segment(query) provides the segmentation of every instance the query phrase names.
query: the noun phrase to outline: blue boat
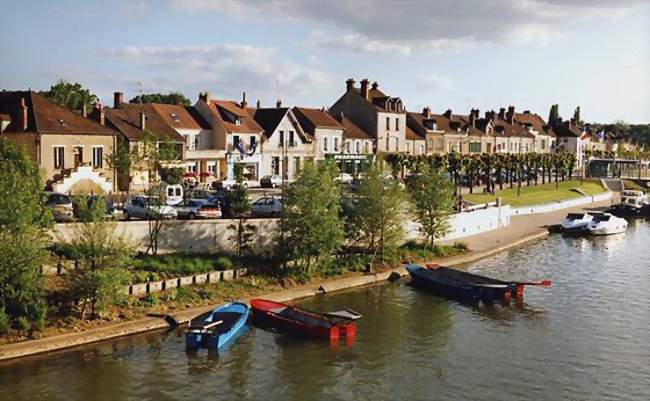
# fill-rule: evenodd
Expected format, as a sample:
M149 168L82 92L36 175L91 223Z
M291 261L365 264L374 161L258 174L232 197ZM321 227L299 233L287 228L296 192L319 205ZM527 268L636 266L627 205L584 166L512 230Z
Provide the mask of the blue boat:
M247 304L238 302L231 302L218 307L218 308L200 315L190 320L186 334L186 347L189 349L197 349L201 348L214 349L220 348L237 337L239 333L243 331L246 325L250 312L250 308Z
M475 304L481 301L488 304L501 300L507 303L514 297L519 300L523 299L524 288L528 285L542 286L547 287L551 285L551 280L543 280L539 282L519 282L499 280L433 264L424 267L416 264L408 264L406 268L412 279L412 285L426 289L442 297L454 299L466 303Z

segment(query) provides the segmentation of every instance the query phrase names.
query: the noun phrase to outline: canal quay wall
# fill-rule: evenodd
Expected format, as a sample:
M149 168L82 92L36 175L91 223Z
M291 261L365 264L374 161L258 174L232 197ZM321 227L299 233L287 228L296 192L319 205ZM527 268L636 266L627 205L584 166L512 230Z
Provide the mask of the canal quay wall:
M465 241L471 251L461 256L444 260L445 265L458 267L522 245L528 242L548 237L547 226L561 222L566 213L583 210L581 206L571 208L545 213L512 217L508 226L498 229L466 237ZM137 320L113 324L81 332L71 333L23 342L4 345L0 346L0 361L8 361L49 352L53 352L115 338L169 328L168 324L164 319L157 317L148 317ZM259 297L281 302L285 302L341 290L382 282L396 276L403 276L407 272L401 267L386 272L343 278L267 294ZM173 318L181 324L203 312L213 309L215 305L187 309L173 314ZM590 209L610 206L613 201L611 198L586 205Z

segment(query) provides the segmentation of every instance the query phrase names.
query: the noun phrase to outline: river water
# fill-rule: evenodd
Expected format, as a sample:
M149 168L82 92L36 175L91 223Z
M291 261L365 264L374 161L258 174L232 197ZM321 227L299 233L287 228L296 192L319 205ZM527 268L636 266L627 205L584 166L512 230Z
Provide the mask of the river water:
M650 224L636 220L625 235L596 238L565 238L559 235L471 264L469 270L503 278L554 280L551 289L527 288L524 305L484 307L467 307L414 289L402 282L372 286L306 300L300 305L320 311L349 307L365 315L358 323L358 334L354 344L341 343L337 348L326 343L253 328L220 356L208 355L205 351L189 356L184 350L184 337L178 332L148 334L95 345L82 349L0 366L0 400L410 400L650 400L650 303L647 295L650 289Z

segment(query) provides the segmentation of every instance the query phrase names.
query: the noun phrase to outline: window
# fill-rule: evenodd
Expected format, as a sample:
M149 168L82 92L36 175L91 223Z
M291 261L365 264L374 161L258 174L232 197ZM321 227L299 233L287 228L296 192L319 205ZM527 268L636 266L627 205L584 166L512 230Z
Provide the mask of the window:
M360 141L356 141L355 146L356 149L355 150L357 154L360 153L360 149L361 145Z
M93 152L93 168L95 169L99 169L103 168L103 147L99 146L95 146L92 148Z
M60 169L64 168L65 162L64 157L64 153L65 147L63 146L55 146L53 147L54 155L54 168L56 169Z
M196 162L190 162L189 164L188 162L187 169L188 173L196 173L197 171L197 166Z
M324 152L328 152L329 148L328 150L328 137L324 137L323 140L323 150Z
M217 166L216 162L208 162L207 165L207 169L209 173L216 176L216 166Z
M363 151L367 154L371 153L370 152L370 144L369 142L365 142L365 151Z
M278 157L273 157L272 162L272 170L274 175L279 175L280 165L280 158Z
M541 142L541 148L542 150L546 149L546 140L542 139Z
M444 151L444 139L440 138L441 139L437 139L437 141L436 150L441 152Z
M387 135L386 137L386 151L387 151L391 150L389 149L390 147L390 139Z
M284 131L279 131L279 146L283 146L284 144Z
M421 143L420 148L420 154L424 154L426 153L425 150L425 145L422 145Z
M298 174L300 171L301 161L300 157L294 157L294 175Z
M251 136L250 139L250 146L252 149L256 148L256 138L255 136Z
M348 154L352 153L352 145L351 141L347 141L346 144L346 151Z
M386 129L389 130L390 130L390 117L386 117Z
M338 138L336 137L334 137L333 142L334 151L337 152L339 151L338 140Z
M480 153L481 151L481 143L479 142L470 142L469 147L470 154L471 153Z
M395 130L398 131L399 131L400 127L399 129L399 118L396 118L395 121Z
M289 146L293 147L296 146L294 134L294 131L289 131Z
M239 136L235 135L234 137L233 135L233 146L236 147L237 147L237 144L238 146L240 140Z
M194 141L193 146L194 144L194 149L196 149L200 148L199 143L200 139L199 135L195 135L194 137Z

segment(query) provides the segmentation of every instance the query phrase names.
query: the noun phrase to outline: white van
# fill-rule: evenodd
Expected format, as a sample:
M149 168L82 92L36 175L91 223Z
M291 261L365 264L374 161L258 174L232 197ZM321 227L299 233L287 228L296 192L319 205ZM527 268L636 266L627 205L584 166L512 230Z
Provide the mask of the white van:
M173 185L169 184L166 187L166 204L172 206L180 204L183 200L183 189L182 185L178 184Z

